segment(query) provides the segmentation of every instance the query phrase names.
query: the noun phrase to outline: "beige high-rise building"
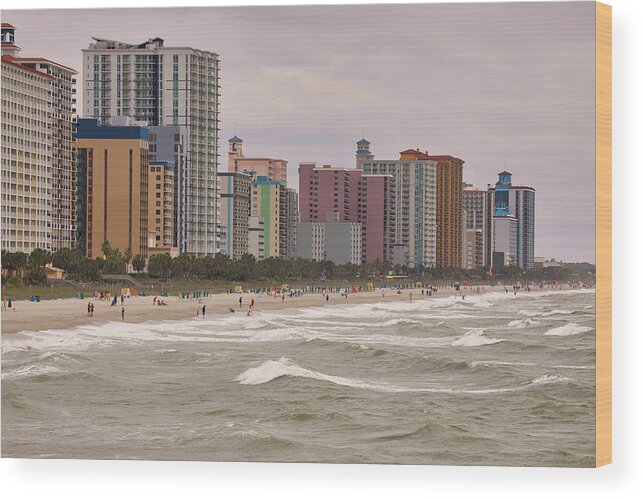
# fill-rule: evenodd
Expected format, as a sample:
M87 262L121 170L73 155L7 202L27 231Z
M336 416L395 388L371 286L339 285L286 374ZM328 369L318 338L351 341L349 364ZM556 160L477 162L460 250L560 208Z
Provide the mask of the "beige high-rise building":
M21 58L21 63L32 68L52 76L52 109L51 118L52 150L51 230L51 243L52 251L73 248L75 243L76 219L75 193L76 189L74 137L75 107L76 101L74 88L76 71L60 64L43 58Z
M492 262L491 258L493 251L493 198L487 189L477 189L467 185L462 192L463 216L463 267L469 269L476 269L489 268Z
M2 250L31 252L35 247L54 251L75 246L75 201L75 155L73 145L73 133L75 109L75 70L41 57L19 57L20 49L15 43L15 27L8 23L2 23L2 207Z
M236 135L228 140L229 145L228 152L228 171L240 173L249 172L253 172L258 176L264 176L271 180L276 181L287 182L287 161L282 159L259 157L245 157L243 153L243 140Z
M138 126L99 126L96 119L79 119L77 133L78 171L78 236L79 247L90 259L102 255L101 246L104 241L109 241L112 247L124 251L130 247L133 256L139 254L148 255L148 202L154 207L162 207L163 199L155 196L148 200L149 157L147 128Z
M175 181L175 166L173 162L159 161L153 161L149 163L148 192L148 229L155 232L154 240L154 244L148 246L156 248L169 248L173 247L175 236L175 210L174 205L175 195L174 191Z

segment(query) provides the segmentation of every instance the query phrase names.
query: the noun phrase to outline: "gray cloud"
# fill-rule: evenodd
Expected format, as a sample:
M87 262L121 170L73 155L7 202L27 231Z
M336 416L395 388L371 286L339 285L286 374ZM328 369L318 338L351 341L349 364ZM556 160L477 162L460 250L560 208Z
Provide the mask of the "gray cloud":
M377 158L396 158L397 152L412 146L465 159L465 180L481 187L495 182L497 171L510 169L516 183L532 185L537 189L536 255L594 262L594 2L590 2L526 3L154 9L3 11L3 19L18 26L18 42L26 55L43 55L80 70L81 52L93 35L136 42L158 35L169 45L187 45L214 51L222 56L222 162L225 168L226 139L236 131L244 138L246 155L271 155L289 160L289 182L297 186L297 165L301 160L353 167L355 143L364 131Z

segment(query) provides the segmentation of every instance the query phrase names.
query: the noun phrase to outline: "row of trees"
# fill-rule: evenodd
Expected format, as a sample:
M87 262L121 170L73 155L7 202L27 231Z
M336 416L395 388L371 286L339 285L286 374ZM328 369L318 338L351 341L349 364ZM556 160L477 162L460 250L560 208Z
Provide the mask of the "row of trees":
M236 261L223 254L200 257L184 254L173 258L167 254L151 255L147 262L147 272L151 278L178 278L243 282L248 281L275 280L289 281L296 280L349 280L375 278L392 274L406 276L410 279L429 279L439 281L480 282L488 279L487 270L439 269L419 267L411 268L386 262L376 262L360 265L347 264L337 265L328 261L319 262L298 258L292 259L270 258L257 261L254 256L247 254ZM91 260L76 250L65 249L52 253L37 248L31 254L2 252L2 266L7 272L9 278L33 285L44 284L47 280L44 268L49 263L64 270L69 279L85 282L101 281L101 274L121 274L126 272L129 263L138 274L146 269L146 260L140 255L132 256L131 249L121 251L106 241L100 246L103 256ZM494 270L494 277L506 281L567 280L576 279L587 280L592 278L596 267L589 264L573 264L564 269L549 269L527 272L514 267Z
M142 271L145 267L145 259L140 255L132 256L129 249L122 252L118 249L114 249L109 242L105 241L101 246L103 256L95 259L86 258L79 250L63 249L53 253L42 249L36 249L29 254L22 252L2 251L2 268L7 271L7 277L16 284L41 285L47 283L47 277L44 269L47 264L51 264L55 267L63 269L68 279L86 282L101 281L101 273L126 273L128 262L138 271Z
M21 280L30 285L38 285L46 283L47 277L44 269L45 265L51 261L51 254L44 250L40 249L36 249L29 254L22 252L11 253L3 250L1 257L2 268L7 270L8 278L14 281L19 281Z

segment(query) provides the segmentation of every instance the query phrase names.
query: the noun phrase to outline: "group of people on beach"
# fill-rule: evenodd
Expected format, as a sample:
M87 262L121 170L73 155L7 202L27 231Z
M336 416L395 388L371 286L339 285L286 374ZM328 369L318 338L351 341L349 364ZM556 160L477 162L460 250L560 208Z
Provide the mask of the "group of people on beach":
M420 296L425 297L431 297L438 294L440 290L447 291L452 288L455 299L462 300L466 299L465 291L471 294L479 294L483 292L486 286L431 286L420 288ZM550 289L581 289L589 287L582 283L542 283L538 284L530 283L526 284L522 283L509 286L503 286L506 294L511 292L515 295L519 292L531 292L531 285L541 289L545 288ZM129 295L112 296L109 292L95 292L94 300L106 300L111 301L110 306L115 308L120 298L121 312L121 319L125 321L125 300ZM294 298L306 295L304 290L287 290L268 294L284 303L286 298ZM196 312L196 316L205 319L206 307L201 297ZM3 310L15 310L11 299L3 298L2 303ZM319 291L323 301L329 303L331 292L326 288ZM246 316L250 317L255 308L255 298L251 296ZM94 317L95 305L91 300L87 305L87 317ZM152 302L153 306L166 306L167 304L164 299L154 296ZM347 300L351 291L347 288L336 291ZM244 308L244 295L238 295L238 311ZM396 294L401 295L403 291L403 287L391 288ZM413 302L413 294L417 289L413 291L408 290L408 300ZM386 288L380 288L381 295L384 299ZM234 314L237 310L233 307L229 307L229 312ZM489 286L493 289L495 285Z
M2 302L2 311L15 311L15 308L13 307L12 298L9 298L3 297Z
M95 304L90 300L87 305L87 317L94 317L95 308ZM121 295L121 317L123 321L125 318L124 295ZM114 307L118 304L118 299L115 295L110 304L110 307ZM95 299L99 299L96 295ZM101 300L104 298L100 298Z
M254 308L255 304L255 299L251 297L251 300L246 316L250 317ZM238 301L239 305L239 309L243 308L243 296L239 296L239 300ZM231 313L236 313L236 311L233 307L229 307L230 314ZM283 298L282 301L283 303Z

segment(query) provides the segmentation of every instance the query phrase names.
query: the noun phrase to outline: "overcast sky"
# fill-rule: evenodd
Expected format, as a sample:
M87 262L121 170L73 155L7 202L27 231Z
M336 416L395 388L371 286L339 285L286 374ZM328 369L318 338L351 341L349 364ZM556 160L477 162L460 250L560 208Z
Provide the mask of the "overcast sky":
M355 142L365 134L377 159L397 159L398 152L411 147L465 159L464 179L480 188L496 181L498 172L506 169L514 174L514 182L536 188L536 255L574 261L595 261L594 52L594 2L567 2L563 3L532 3L335 6L84 10L3 10L2 20L17 25L17 42L24 56L44 56L81 71L81 49L87 47L93 36L138 43L159 36L169 45L189 46L216 52L221 56L221 167L227 170L227 141L235 132L244 140L244 155L280 157L289 161L289 183L297 188L297 166L303 161L354 167Z

